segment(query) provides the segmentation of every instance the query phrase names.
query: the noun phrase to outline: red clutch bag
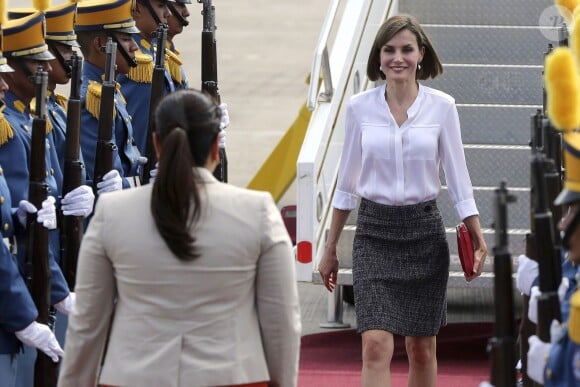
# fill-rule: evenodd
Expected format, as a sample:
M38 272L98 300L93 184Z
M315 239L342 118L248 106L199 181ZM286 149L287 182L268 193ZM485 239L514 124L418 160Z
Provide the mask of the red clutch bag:
M467 276L473 274L474 260L474 247L472 239L470 234L467 228L464 223L460 223L456 228L458 249L458 252L461 265L464 272Z

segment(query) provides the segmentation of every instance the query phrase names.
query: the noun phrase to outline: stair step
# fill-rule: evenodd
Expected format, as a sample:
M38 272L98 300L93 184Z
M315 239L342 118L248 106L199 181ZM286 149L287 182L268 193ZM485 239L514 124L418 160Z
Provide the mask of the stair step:
M414 0L407 0L399 2L399 12L413 15L423 24L455 24L459 22L463 24L515 25L526 26L538 26L541 13L548 7L553 6L554 2L549 0L512 0L508 1L496 0L440 0L436 1Z
M522 229L529 229L530 219L530 193L528 188L518 189L511 189L508 181L508 190L517 197L516 202L509 204L508 211L508 222L509 228ZM494 220L495 196L494 187L486 188L478 187L474 187L474 198L480 213L480 222L482 227L486 228L490 228ZM456 225L459 221L455 210L448 192L447 187L443 187L437 200L437 204L443 218L446 227L451 227ZM522 174L527 174L523 170Z
M471 180L473 186L478 186L497 187L502 180L506 181L510 187L525 187L529 186L530 180L530 165L531 149L526 146L477 145L473 145L465 144L464 149L467 165ZM445 183L443 170L440 171L440 180Z
M458 105L458 111L460 119L462 136L463 140L475 144L495 144L518 145L528 145L531 138L530 121L530 116L534 115L538 107L532 106L521 106L517 107L490 105Z
M479 26L451 25L424 25L425 31L430 38L439 56L440 60L444 63L487 64L532 65L544 65L544 53L548 48L548 42L538 26L526 28L510 27L496 27L483 25Z
M444 74L433 80L423 81L424 84L447 93L454 97L457 104L489 104L512 105L541 105L543 84L542 67L522 67L518 66L512 67L462 66L452 66L446 65L444 69Z

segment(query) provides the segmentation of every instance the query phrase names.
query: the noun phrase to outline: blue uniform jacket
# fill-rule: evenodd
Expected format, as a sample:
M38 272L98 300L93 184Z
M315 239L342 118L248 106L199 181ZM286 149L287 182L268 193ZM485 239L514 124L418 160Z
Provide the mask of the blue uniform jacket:
M570 304L570 299L574 292L579 291L578 284L580 281L580 266L574 266L567 260L563 269L563 274L570 279L570 286L561 304L562 308L562 320L565 324L561 335L552 346L547 364L544 371L544 387L580 387L580 345L574 342L568 337L567 324L569 320Z
M14 354L18 352L21 346L20 342L13 333L26 327L34 321L37 315L37 310L23 279L19 272L17 262L4 243L0 241L0 354ZM6 236L10 235L13 229L12 223L11 204L11 199L9 190L5 179L3 175L3 170L0 165L0 219L2 226L2 230L7 232Z
M137 80L131 79L129 75L119 75L117 80L121 85L122 90L127 102L127 109L129 113L133 118L134 135L137 146L142 153L145 152L148 130L151 90L151 77L147 75L147 79ZM149 56L152 61L145 63L141 63L137 66L149 66L149 71L143 71L144 74L153 70L155 55L152 48L155 47L155 39L151 44L145 40L141 36L134 35L134 39L139 46L141 53L136 54L139 56ZM169 93L175 91L172 79L166 68L165 73L165 80L164 95Z
M28 200L29 165L31 146L31 139L32 119L28 107L11 92L5 92L5 103L4 116L12 128L13 136L0 146L0 163L3 167L4 176L8 184L12 202L15 206L22 200ZM50 258L49 262L52 276L51 303L56 303L64 299L69 294L69 290L59 266L56 260L59 252L58 237L58 231L50 231ZM51 136L47 136L46 145L46 182L49 188L49 195L59 197L59 188L55 174L61 168L57 165L52 167L51 161L54 157L54 147L50 140ZM4 233L5 237L15 236L17 241L18 261L20 272L24 274L25 258L24 252L25 248L24 231L16 221L16 229L12 228L14 234ZM16 213L16 207L13 207L12 213Z
M115 94L115 118L113 124L113 142L117 145L117 149L114 153L113 166L120 174L122 177L135 176L139 175L138 160L140 153L135 144L132 121L131 117L126 109L126 104L124 98L118 90ZM103 80L104 71L90 63L85 61L83 65L82 83L81 90L81 134L80 138L83 157L88 178L92 181L96 154L96 148L98 136L98 122L97 117L87 109L87 95L90 87L94 87L94 83L102 84ZM126 188L130 186L126 178L123 181L123 187Z
M66 147L66 136L67 114L63 106L62 106L57 102L55 93L50 93L47 102L47 106L48 116L53 129L50 134L52 137L53 142L55 146L56 155L58 159L58 164L62 172L64 179L64 159ZM83 184L86 184L86 174L83 172L82 179ZM82 152L79 148L79 160L83 163Z

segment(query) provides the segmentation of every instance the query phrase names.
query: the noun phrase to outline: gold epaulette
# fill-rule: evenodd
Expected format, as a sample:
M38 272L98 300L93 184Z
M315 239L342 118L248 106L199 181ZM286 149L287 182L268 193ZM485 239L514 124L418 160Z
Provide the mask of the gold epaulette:
M36 114L36 102L35 97L33 97L29 105L29 109L31 114L34 115ZM53 126L52 123L48 117L46 119L46 134L48 134L53 130Z
M151 83L152 81L154 66L153 60L151 56L138 51L135 55L135 58L137 63L137 67L132 67L126 77L138 83Z
M170 74L173 80L180 84L184 81L183 80L181 69L182 61L177 53L175 53L168 49L166 52L166 67Z
M85 100L85 107L88 112L97 119L99 119L101 98L102 84L98 82L94 81L90 81L87 88L87 92ZM116 109L113 109L113 119L116 115Z
M14 135L13 130L10 124L5 117L3 113L5 106L0 107L0 146L8 142L9 139L13 138Z
M571 340L576 344L580 345L580 290L576 290L574 294L570 297L570 312L568 324L568 333Z
M64 95L59 93L55 93L55 99L56 103L62 107L65 111L66 112L67 111L68 103L68 98Z

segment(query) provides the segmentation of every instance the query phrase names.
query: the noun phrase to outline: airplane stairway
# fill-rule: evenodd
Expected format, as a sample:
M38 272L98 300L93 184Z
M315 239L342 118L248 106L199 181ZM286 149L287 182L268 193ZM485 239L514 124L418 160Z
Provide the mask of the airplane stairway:
M557 45L549 32L557 28L542 24L554 3L548 0L515 0L507 1L443 0L435 2L420 0L400 0L379 8L388 10L384 16L399 13L409 13L418 19L429 36L443 63L444 74L434 80L422 81L426 85L443 91L455 97L460 117L465 153L489 253L482 277L467 285L458 261L454 227L459 221L448 195L443 173L441 179L443 186L438 202L446 227L452 258L449 288L481 287L491 288L493 281L493 261L494 231L492 227L494 212L494 191L504 179L511 193L517 195L517 201L509 206L509 242L515 270L518 255L524 253L524 238L530 227L530 117L542 107L543 59L549 43ZM330 223L330 208L344 131L344 113L352 85L358 82L360 91L376 86L364 76L368 54L377 26L376 22L360 35L352 34L352 39L358 39L359 50L352 54L353 67L340 79L336 78L330 63L330 77L323 73L323 81L331 77L340 81L332 85L335 94L323 95L328 86L317 89L322 97L312 104L313 114L298 161L298 197L297 264L299 280L321 282L315 268L323 253L324 239ZM347 286L352 284L352 243L356 227L356 211L353 211L342 234L338 249L341 265L339 284ZM340 327L341 295L339 290L329 297L329 322L334 321ZM350 38L341 42L338 32L333 49L351 44ZM338 100L336 90L342 90Z

